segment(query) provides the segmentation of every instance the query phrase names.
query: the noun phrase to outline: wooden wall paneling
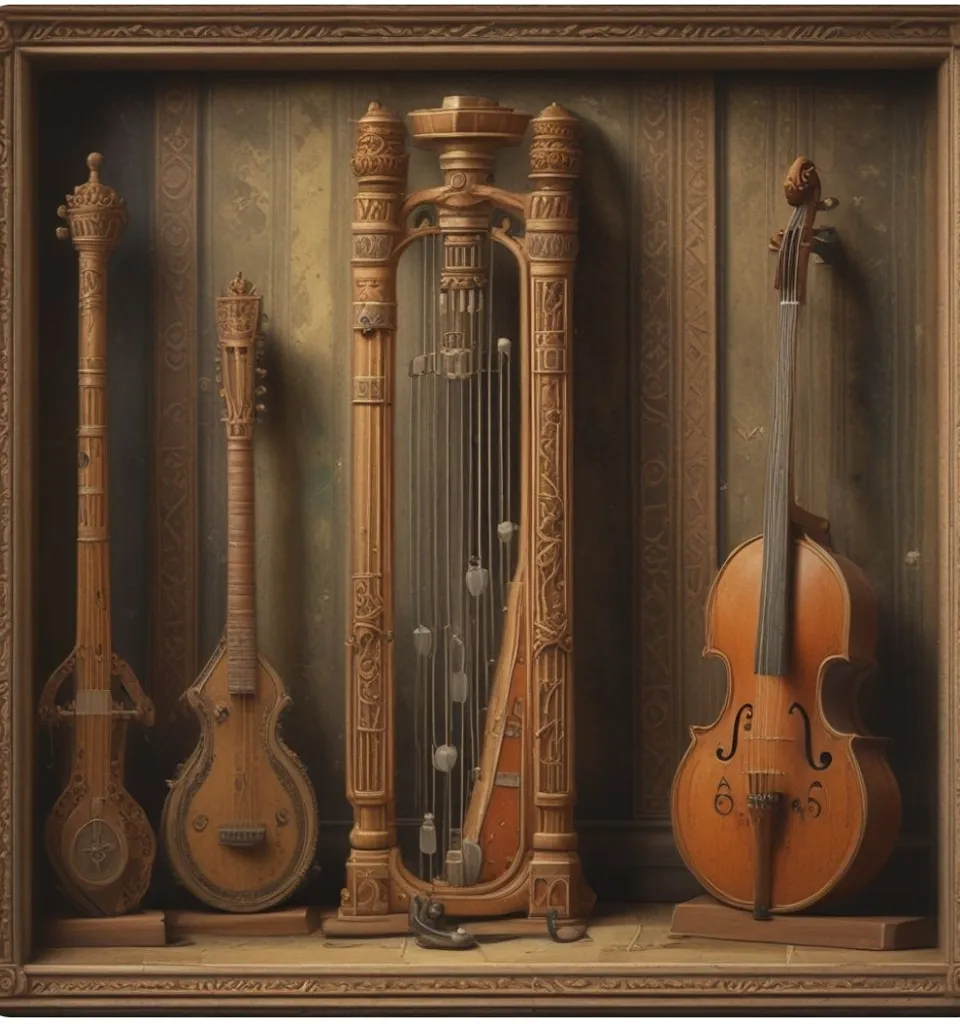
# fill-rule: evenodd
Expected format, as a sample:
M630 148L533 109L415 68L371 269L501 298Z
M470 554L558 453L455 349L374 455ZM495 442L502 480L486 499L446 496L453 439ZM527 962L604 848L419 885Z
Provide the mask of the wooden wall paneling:
M715 206L714 91L711 76L684 75L643 82L636 91L633 165L637 186L633 209L634 340L633 415L635 680L635 816L665 819L669 814L669 795L674 769L688 741L688 725L715 717L719 689L702 657L705 600L716 566L715 450L716 446L716 314L714 213Z
M192 714L182 695L197 676L197 462L198 204L199 86L195 79L161 78L157 81L155 98L154 295L155 324L151 458L150 666L149 689L156 708L155 731L170 761L174 764L191 752Z
M956 585L960 575L960 53L955 48L938 70L936 189L937 230L932 234L936 252L937 336L938 377L936 393L940 409L937 451L938 509L941 567L938 590L941 639L938 662L940 684L937 705L941 727L939 731L939 871L940 945L949 968L948 980L952 994L960 997L960 692L960 591Z
M921 399L933 391L936 361L926 238L930 175L924 168L932 129L932 80L893 83L875 76L832 76L814 81L800 76L728 79L724 119L724 354L721 426L724 457L722 497L724 552L760 530L777 309L768 237L789 215L779 184L788 166L800 151L818 163L826 194L839 197L840 207L822 216L822 226L835 226L840 244L834 265L811 265L809 296L801 324L795 428L796 488L800 504L831 519L834 545L864 569L878 594L881 618L877 673L864 685L861 706L868 725L879 734L893 737L889 756L904 793L904 836L883 884L889 898L932 903L935 805L929 782L934 772L931 732L935 730L937 623L936 474L930 450L937 423L937 402ZM918 893L917 873L929 880L924 893Z

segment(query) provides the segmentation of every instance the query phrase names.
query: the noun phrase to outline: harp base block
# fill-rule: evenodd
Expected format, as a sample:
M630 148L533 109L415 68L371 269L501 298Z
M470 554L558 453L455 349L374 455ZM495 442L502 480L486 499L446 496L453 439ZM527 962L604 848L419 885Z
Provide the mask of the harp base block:
M324 937L393 936L408 935L410 930L408 916L405 912L365 917L342 917L334 911L323 914L322 927ZM476 937L527 936L549 938L546 917L515 916L492 918L451 918L448 922L462 927ZM556 928L564 941L582 937L587 928L587 919L557 919Z

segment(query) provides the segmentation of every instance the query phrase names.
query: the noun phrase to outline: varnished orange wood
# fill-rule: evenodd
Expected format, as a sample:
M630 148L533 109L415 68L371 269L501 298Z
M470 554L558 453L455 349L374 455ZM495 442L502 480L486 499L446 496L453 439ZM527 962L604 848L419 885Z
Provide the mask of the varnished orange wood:
M782 800L773 842L771 910L798 911L830 896L843 896L869 881L889 856L900 825L900 795L894 778L882 754L881 741L858 733L854 702L858 681L872 669L877 630L876 602L865 576L851 562L803 537L795 543L794 669L760 696L753 666L763 541L756 537L733 552L716 578L708 601L706 654L723 659L728 670L727 702L716 723L692 728L693 741L676 772L672 796L674 832L683 860L708 891L734 906L752 908L754 891L754 839L747 809L747 764L758 716L766 712L768 727L783 737L777 752ZM802 716L787 711L796 702L804 707L810 719L811 749L818 765L825 751L832 759L828 768L816 772L807 761ZM754 708L750 723L741 716L736 754L724 763L716 752L730 753L737 713L747 704Z

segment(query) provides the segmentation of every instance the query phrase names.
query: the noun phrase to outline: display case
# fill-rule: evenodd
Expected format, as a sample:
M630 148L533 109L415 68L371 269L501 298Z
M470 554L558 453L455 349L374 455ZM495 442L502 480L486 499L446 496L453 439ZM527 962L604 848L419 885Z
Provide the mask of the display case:
M8 8L0 29L0 1007L334 1008L651 1006L954 1006L960 1003L960 53L960 17L954 9L570 8ZM77 258L56 235L58 205L87 175L87 154L103 153L100 177L126 201L126 224L110 255L108 311L112 639L157 710L153 727L128 731L126 785L157 830L168 784L196 746L199 730L184 695L221 639L227 595L227 474L217 370L217 301L240 268L262 298L266 406L255 437L257 639L293 700L282 726L316 793L320 839L296 902L331 913L345 905L357 780L348 788L355 602L350 535L377 494L358 496L355 346L364 347L351 274L355 228L357 124L377 102L401 119L440 107L444 96L481 97L536 118L558 109L578 123L577 249L563 378L570 401L570 478L561 505L571 530L568 727L577 858L598 903L579 942L526 934L461 950L426 951L405 935L344 936L321 925L307 935L194 935L169 946L80 948L51 945L49 923L64 911L43 846L44 821L62 786L63 747L38 719L42 686L72 645L76 622ZM702 657L706 596L723 557L760 529L777 314L771 235L785 224L782 177L800 152L813 159L835 207L820 218L834 233L831 259L811 263L798 342L795 485L803 505L829 518L834 546L863 568L878 595L878 669L863 685L861 711L871 731L882 736L904 800L901 834L885 871L847 908L854 913L934 917L936 945L881 953L672 937L671 906L700 892L676 850L670 824L670 784L694 725L715 719L725 695L722 669ZM414 863L424 807L413 656L397 654L391 760L397 848ZM392 604L403 629L416 624L402 533L420 506L401 447L388 529L398 535ZM159 851L142 908L165 912L199 908ZM533 191L529 138L496 153L496 187L516 196ZM389 427L403 444L420 423L400 341ZM424 314L415 264L396 273L399 337ZM410 194L442 184L436 151L408 145ZM520 299L507 291L506 312L516 320Z

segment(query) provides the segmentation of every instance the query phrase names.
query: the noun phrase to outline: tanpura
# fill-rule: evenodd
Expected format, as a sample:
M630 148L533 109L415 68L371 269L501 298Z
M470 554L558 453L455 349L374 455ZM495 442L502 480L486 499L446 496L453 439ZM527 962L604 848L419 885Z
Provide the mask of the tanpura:
M813 162L799 157L790 168L783 191L794 209L788 226L771 244L779 249L776 283L780 296L778 352L762 533L731 552L714 581L707 602L705 655L720 658L726 665L728 688L725 706L714 724L692 728L692 742L676 772L672 793L673 830L684 861L703 886L718 899L768 920L771 913L799 911L827 899L846 897L873 878L886 861L898 834L901 812L900 791L883 753L883 741L866 733L854 704L859 683L874 668L878 621L876 600L865 574L850 561L817 541L828 536L829 524L796 505L792 484L792 417L799 306L803 302L817 210L832 208L835 200L821 200L820 180Z
M221 392L226 408L228 529L226 634L187 696L201 724L200 742L173 782L164 807L162 829L171 866L182 884L202 901L215 908L233 912L256 912L280 903L300 884L312 861L318 831L315 795L303 766L278 735L278 720L290 701L282 681L257 648L254 575L254 479L253 434L264 370L256 365L261 299L239 273L225 296L217 299Z
M78 498L76 643L45 684L38 712L42 723L72 725L68 783L46 819L45 845L64 892L77 907L92 915L118 915L136 908L148 887L156 849L155 835L143 810L124 787L125 735L130 720L152 725L154 710L129 665L112 649L108 469L106 276L108 257L119 240L127 215L124 201L99 179L103 156L95 152L88 157L89 180L71 193L57 213L69 225L57 229L59 239L71 238L79 257L79 355ZM57 701L62 685L73 678L73 699L62 705Z

